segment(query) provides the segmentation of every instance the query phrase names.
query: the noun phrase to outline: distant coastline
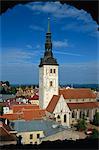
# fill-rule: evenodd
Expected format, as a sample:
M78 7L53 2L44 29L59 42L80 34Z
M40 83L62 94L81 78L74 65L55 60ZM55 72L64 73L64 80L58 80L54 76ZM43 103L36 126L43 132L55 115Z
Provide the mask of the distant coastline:
M67 87L67 86L75 88L85 88L98 89L99 91L99 84L60 84L60 87ZM38 84L12 84L10 85L16 87L23 86L37 86L38 88Z

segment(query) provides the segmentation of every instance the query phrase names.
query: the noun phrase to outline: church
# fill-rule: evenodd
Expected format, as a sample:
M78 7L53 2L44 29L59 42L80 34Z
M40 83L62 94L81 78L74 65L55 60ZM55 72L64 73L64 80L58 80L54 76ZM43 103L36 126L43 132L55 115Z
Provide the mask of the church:
M41 58L39 66L39 102L40 108L44 109L46 110L46 114L48 118L55 120L64 126L68 126L69 127L78 122L76 121L78 120L84 116L86 117L86 121L92 121L95 113L96 112L98 111L98 103L96 100L96 94L90 89L83 88L79 89L71 88L59 89L58 78L58 69L59 65L57 61L54 57L52 50L51 30L50 29L50 20L48 17L48 29L46 34L45 49L44 55L43 58Z

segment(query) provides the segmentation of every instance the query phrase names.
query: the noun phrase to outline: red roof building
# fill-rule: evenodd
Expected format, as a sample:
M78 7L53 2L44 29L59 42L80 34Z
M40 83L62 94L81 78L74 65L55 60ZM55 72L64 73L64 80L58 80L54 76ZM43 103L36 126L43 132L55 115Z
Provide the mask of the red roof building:
M39 97L36 93L34 96L29 98L29 100L39 100Z
M67 103L70 109L83 109L92 108L90 109L94 108L98 108L99 106L99 102L86 102L82 103Z
M25 104L21 104L23 105L13 105L12 107L13 113L22 112L23 110L32 109L39 109L39 106L37 105Z
M54 95L53 96L46 109L47 111L52 113L54 110L59 100L60 96Z
M89 89L60 89L59 91L59 95L63 95L64 99L81 99L90 98L94 98L95 99L96 98L96 94L91 91L93 90Z

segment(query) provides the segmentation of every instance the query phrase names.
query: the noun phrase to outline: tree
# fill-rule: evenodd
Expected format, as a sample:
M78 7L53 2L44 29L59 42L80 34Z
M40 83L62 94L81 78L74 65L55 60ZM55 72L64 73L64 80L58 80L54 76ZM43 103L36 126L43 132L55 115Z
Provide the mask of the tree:
M6 94L6 93L4 86L0 92L0 94Z
M87 127L85 126L87 125L85 119L80 119L78 122L77 126L77 130L81 131L86 130Z
M10 84L9 81L5 81L6 84L9 88Z
M99 131L95 129L93 129L92 136L91 134L90 138L95 138L93 139L99 138Z
M11 94L16 94L17 91L15 87L11 87L11 92L10 90Z
M96 112L94 116L93 123L94 125L99 126L99 112Z

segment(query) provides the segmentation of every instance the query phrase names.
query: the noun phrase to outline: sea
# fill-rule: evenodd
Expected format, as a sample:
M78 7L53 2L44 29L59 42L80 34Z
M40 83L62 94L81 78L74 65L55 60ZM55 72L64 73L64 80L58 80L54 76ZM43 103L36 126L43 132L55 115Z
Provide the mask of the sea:
M99 91L99 84L69 84L71 83L67 84L68 83L64 84L60 84L60 87L66 87L70 86L68 87L79 88L90 88L95 90L95 89ZM24 86L34 86L39 87L39 85L37 84L12 84L11 86L17 87Z

